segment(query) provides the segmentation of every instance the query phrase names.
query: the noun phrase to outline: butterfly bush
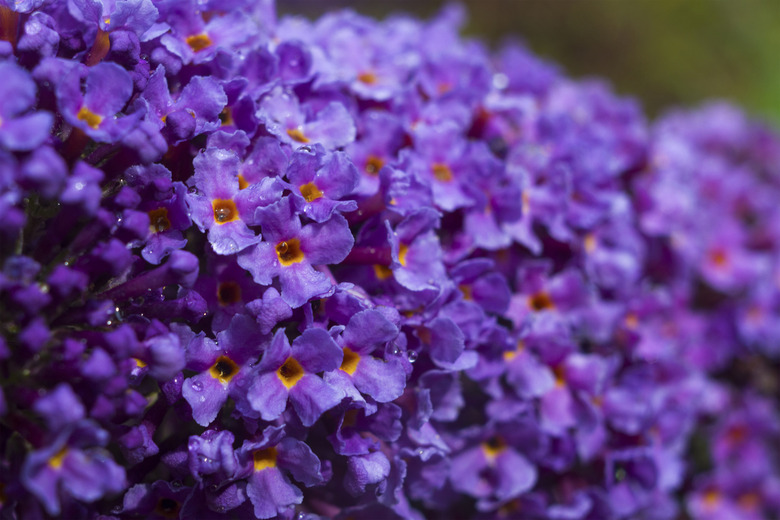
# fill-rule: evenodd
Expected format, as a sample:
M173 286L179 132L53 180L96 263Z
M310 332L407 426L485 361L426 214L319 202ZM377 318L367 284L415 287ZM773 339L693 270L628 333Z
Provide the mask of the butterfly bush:
M602 82L573 80L514 41L495 51L459 35L462 11L449 7L427 22L399 15L380 22L351 12L330 13L316 21L276 16L273 1L215 0L3 0L0 10L0 509L1 518L394 519L778 519L780 489L778 392L780 380L780 136L724 103L669 114L649 125L635 101L618 97Z

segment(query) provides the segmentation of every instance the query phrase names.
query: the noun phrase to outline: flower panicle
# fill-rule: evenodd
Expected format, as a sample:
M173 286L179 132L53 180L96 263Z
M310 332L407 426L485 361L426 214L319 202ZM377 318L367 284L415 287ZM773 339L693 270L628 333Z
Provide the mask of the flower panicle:
M635 101L617 97L602 83L573 81L517 43L492 52L459 37L463 12L449 7L427 22L399 16L381 22L344 10L313 21L276 17L274 2L28 1L0 4L0 420L0 517L337 519L360 518L588 519L601 518L764 518L780 509L778 359L780 300L780 238L776 223L780 138L729 105L714 104L647 122Z

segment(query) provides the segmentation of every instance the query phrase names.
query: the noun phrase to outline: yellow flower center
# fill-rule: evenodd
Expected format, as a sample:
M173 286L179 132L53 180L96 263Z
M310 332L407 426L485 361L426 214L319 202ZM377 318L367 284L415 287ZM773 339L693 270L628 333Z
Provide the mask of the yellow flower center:
M196 53L212 45L214 43L206 33L200 33L202 34L192 35L187 37L185 41L192 51Z
M322 197L323 196L323 192L319 190L313 182L309 182L309 183L302 185L299 189L302 195L307 202L311 202Z
M276 252L280 262L284 267L289 266L295 263L299 263L303 261L304 255L300 247L300 242L298 238L294 238L289 240L278 243L276 247Z
M366 161L364 169L367 174L372 175L377 175L386 162L378 157L371 155Z
M361 358L359 354L346 347L345 346L343 353L343 361L340 367L340 369L350 375L354 374L357 368L359 362Z
M399 262L402 266L406 266L406 257L408 252L409 246L405 244L401 243L400 245L399 243L399 252L398 254Z
M56 454L49 459L48 464L54 469L59 469L63 466L64 459L68 452L67 446L63 446Z
M78 119L85 122L87 125L93 129L97 129L101 123L103 119L103 117L90 111L89 109L84 106L82 106L77 115Z
M389 267L379 264L374 264L373 267L376 277L380 280L384 280L392 276L392 271Z
M300 143L307 143L311 141L304 135L303 131L299 128L295 128L293 129L288 129L287 132L288 136L293 140Z
M265 469L276 467L277 457L277 450L274 447L253 451L254 471L261 471Z
M225 355L219 357L213 366L209 370L210 374L213 378L218 379L221 383L226 384L235 376L239 369L238 365L232 360Z
M440 163L436 163L432 165L432 170L434 177L438 180L442 182L449 182L453 180L453 174L450 168L446 164Z
M214 215L214 219L217 224L223 224L240 219L239 218L239 213L235 202L231 199L214 199L212 202L213 211Z
M283 384L288 390L295 386L305 374L302 366L294 358L289 357L281 367L277 371L277 376Z

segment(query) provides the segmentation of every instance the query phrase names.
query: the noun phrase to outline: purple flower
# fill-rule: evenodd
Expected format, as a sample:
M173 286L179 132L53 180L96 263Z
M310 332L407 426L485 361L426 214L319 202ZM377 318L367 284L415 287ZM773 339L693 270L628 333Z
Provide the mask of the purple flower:
M227 329L217 335L217 342L201 337L191 342L187 350L187 368L198 371L198 374L185 380L182 389L183 398L191 405L194 420L203 426L207 426L213 422L229 395L237 399L243 399L242 392L243 380L249 376L249 364L255 362L261 351L262 342L258 340L262 337L252 319L244 315L236 315Z
M478 499L478 507L489 509L498 504L504 503L531 489L537 480L537 469L503 437L502 432L491 432L488 427L478 438L479 442L471 445L453 457L450 478L451 483L455 489Z
M356 168L343 152L335 152L326 155L321 147L316 145L311 152L302 148L292 155L286 176L295 189L292 196L297 210L310 219L320 223L329 220L334 212L350 212L358 208L354 201L343 201L339 200L353 192L357 184L358 176Z
M323 413L341 402L342 394L326 382L318 373L336 370L343 362L343 352L325 330L312 328L306 330L290 344L283 330L277 331L255 370L253 379L249 387L247 398L253 409L260 413L263 419L269 421L276 419L284 412L289 400L304 426L312 426Z
M331 102L317 112L314 117L306 118L306 113L295 94L280 87L276 87L260 101L257 117L266 125L267 130L281 141L297 148L310 144L319 143L329 150L345 146L355 139L355 127L352 117L344 106L337 102Z
M57 98L58 106L67 122L85 133L95 141L111 143L116 142L136 126L142 116L142 112L137 111L127 115L121 113L134 90L130 74L118 64L107 62L88 69L82 66L74 67L60 82L57 89ZM82 89L82 81L86 82Z
M352 316L340 338L343 350L343 360L338 371L328 372L324 375L325 381L334 387L339 389L358 402L363 400L355 391L369 396L380 403L390 402L401 395L405 387L406 374L403 366L399 360L394 358L382 359L372 354L385 351L384 346L398 335L398 328L377 310L366 310Z
M248 473L247 494L253 505L255 516L260 519L273 518L290 510L294 505L302 503L303 495L300 489L292 484L287 474L291 475L295 480L308 487L322 483L321 462L308 446L299 440L285 436L281 427L269 427L264 430L262 438L257 441L245 441L238 451L238 456L243 468L243 473Z
M51 114L44 112L30 112L35 102L36 86L28 72L10 62L1 62L0 67L0 76L4 77L0 91L0 98L5 100L0 108L0 145L10 150L26 151L35 149L43 143L48 137L53 121Z
M315 266L339 263L347 256L354 242L346 220L340 214L334 214L327 222L302 225L301 220L294 211L290 197L285 197L275 203L256 209L255 216L263 231L263 241L239 255L238 263L251 273L255 282L262 285L270 285L274 278L279 278L282 298L293 308L299 307L312 298L332 294L335 285L324 272L317 270Z
M114 462L110 455L104 448L109 439L109 434L88 420L83 420L64 429L48 446L32 452L26 457L21 473L22 482L26 489L38 498L50 515L58 515L62 507L62 497L66 496L78 500L89 503L125 489L125 470Z
M260 237L248 227L262 222L254 216L259 205L266 205L279 196L281 189L271 178L242 190L238 179L239 159L235 153L229 151L211 148L198 155L194 161L195 172L189 183L197 192L188 194L187 201L192 213L193 221L203 233L208 230L209 243L217 254L225 255L237 253L260 241Z

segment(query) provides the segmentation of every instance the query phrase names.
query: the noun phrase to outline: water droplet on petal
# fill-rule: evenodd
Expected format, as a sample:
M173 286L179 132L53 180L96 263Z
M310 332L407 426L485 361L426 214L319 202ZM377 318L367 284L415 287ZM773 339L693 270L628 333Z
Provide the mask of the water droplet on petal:
M509 84L509 79L506 74L502 73L497 73L493 75L492 81L493 87L499 90L505 89Z
M197 381L191 383L191 387L194 391L198 392L202 391L203 387L203 385L201 382Z
M202 403L205 402L206 399L205 396L200 396L199 401L200 402Z
M418 354L415 350L410 350L407 354L408 361L413 364L418 358Z
M218 208L215 212L215 216L217 221L220 222L226 222L232 215L232 213L229 209L225 208Z
M198 192L198 188L194 186L191 186L188 188L188 192L191 194L197 194Z
M209 491L214 492L216 492L218 490L218 486L215 484L211 484L209 487Z
M122 510L122 506L117 505L113 507L112 507L111 511L113 514L117 514L121 512Z

